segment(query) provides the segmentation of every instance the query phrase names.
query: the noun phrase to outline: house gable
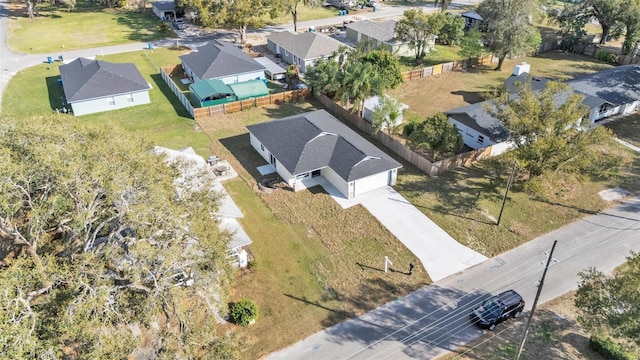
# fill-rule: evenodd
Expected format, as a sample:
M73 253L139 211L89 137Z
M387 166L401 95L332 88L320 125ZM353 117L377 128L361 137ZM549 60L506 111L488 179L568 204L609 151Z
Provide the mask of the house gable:
M79 58L67 64L63 65L59 68L66 101L70 103L100 98L128 93L147 91L151 88L133 63L111 63L100 60L93 60L85 58Z
M274 33L268 36L267 39L282 48L299 58L304 60L313 59L329 56L339 49L339 46L346 46L339 41L324 35L312 32L300 33L294 33L290 31L283 31Z
M250 132L293 176L325 167L331 168L339 177L348 182L401 167L399 163L340 122L324 110L318 110L312 112L259 124L248 126Z
M197 51L180 56L181 61L185 65L200 79L215 79L233 75L242 74L265 70L264 66L253 59L242 50L230 43L221 41L214 40L206 45L199 47Z

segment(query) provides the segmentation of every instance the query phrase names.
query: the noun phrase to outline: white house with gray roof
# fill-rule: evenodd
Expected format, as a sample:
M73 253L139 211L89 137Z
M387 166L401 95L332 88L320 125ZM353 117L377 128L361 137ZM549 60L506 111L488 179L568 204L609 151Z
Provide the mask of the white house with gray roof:
M408 42L404 42L397 39L395 29L397 22L393 20L381 21L372 21L367 19L360 21L354 22L346 25L346 38L352 43L367 42L373 43L376 47L386 49L390 52L399 56L409 56L414 55L414 51L410 47ZM425 45L425 52L432 50L435 45L436 36L430 36Z
M565 102L571 94L576 94L583 96L582 102L588 109L588 118L593 123L611 116L637 111L640 107L640 65L635 64L616 67L583 76L566 82L572 90L559 95L554 101L559 105ZM476 149L492 146L492 155L498 154L507 150L512 144L502 122L490 114L488 110L492 105L492 101L486 101L450 110L445 112L452 124L456 127L463 137L464 143L471 148ZM532 76L527 71L512 76L505 80L504 84L507 91L514 94L519 83L530 85L533 91L541 91L550 80Z
M69 63L61 66L59 68L66 103L71 105L74 115L78 116L123 108L150 103L149 91L152 87L143 77L134 64L130 63L111 63L100 60L93 60L85 58L79 58Z
M276 171L285 182L295 191L301 190L321 184L321 178L326 179L349 200L361 194L387 186L395 185L398 170L402 165L362 137L324 110L318 110L276 120L248 126L251 145Z
M314 32L296 33L290 31L274 32L267 37L267 48L273 53L280 57L285 63L298 65L300 72L305 73L308 66L314 65L317 60L329 58L341 46L346 46L345 44L328 36Z
M210 79L217 79L228 85L235 83L258 79L265 79L265 67L256 61L234 44L227 42L214 40L200 47L196 51L180 56L183 69L187 75L192 78L194 82Z

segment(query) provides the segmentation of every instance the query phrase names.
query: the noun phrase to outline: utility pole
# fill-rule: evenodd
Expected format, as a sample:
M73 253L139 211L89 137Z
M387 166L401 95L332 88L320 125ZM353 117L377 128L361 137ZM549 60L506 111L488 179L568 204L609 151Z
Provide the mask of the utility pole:
M528 333L531 322L539 299L546 275L548 269L552 260L553 253L557 243L555 239L548 257L547 262L540 281L537 291L526 325L522 340L520 346L514 360L518 360L524 348L525 343Z
M507 184L500 211L499 216L497 220L497 225L500 225L500 223L503 212L508 195L509 190L512 183L515 172L517 166L517 162L515 160L507 183Z

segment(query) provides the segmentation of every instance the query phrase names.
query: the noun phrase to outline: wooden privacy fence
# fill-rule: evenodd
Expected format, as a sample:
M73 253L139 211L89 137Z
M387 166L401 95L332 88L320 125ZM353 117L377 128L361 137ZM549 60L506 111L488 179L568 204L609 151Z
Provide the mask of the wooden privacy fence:
M380 131L373 135L373 125L359 116L348 111L324 95L319 95L317 98L325 107L332 114L340 119L344 119L366 134L371 136L383 145L399 156L430 176L436 176L447 171L461 166L468 165L474 162L491 156L492 146L485 148L459 154L452 157L435 162L430 161L421 155L415 152L404 144L387 135L384 131Z
M484 57L462 60L439 64L428 67L406 71L401 73L404 81L410 81L454 71L459 71L474 65L489 65L492 63L497 62L497 58L492 55L488 55Z
M212 117L218 114L223 114L236 112L255 107L263 107L268 105L304 99L311 97L313 91L309 88L289 91L253 98L206 107L198 108L193 106L187 97L177 85L173 81L170 77L183 73L181 65L177 65L172 67L165 67L161 69L161 75L164 80L183 105L195 120Z

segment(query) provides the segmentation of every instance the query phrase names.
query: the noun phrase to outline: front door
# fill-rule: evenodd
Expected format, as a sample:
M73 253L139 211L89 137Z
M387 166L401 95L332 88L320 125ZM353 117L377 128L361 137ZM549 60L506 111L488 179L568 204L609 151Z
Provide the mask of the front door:
M276 159L271 153L270 156L270 164L274 166L275 169L276 166Z

